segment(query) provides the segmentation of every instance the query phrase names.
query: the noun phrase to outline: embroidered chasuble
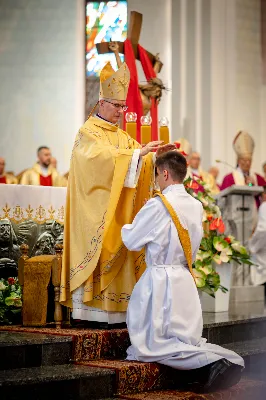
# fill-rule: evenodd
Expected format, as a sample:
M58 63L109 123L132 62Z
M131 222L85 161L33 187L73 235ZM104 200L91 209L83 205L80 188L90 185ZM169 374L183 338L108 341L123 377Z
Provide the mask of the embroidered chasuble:
M144 204L144 200L153 196L153 153L139 159L139 153L140 145L125 132L117 126L97 117L90 117L77 134L72 153L68 184L64 234L64 246L60 300L62 304L72 307L72 293L79 287L84 286L83 303L88 306L107 311L125 312L127 308L129 298L136 282L146 268L144 250L137 252L129 252L121 241L121 230L124 224L131 223L135 215Z

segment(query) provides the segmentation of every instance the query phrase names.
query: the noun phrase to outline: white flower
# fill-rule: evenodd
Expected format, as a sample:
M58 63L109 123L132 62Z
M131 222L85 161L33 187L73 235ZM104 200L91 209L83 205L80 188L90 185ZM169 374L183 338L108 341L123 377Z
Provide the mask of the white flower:
M16 291L16 289L15 285L11 285L11 291L14 291L12 292Z
M2 281L0 281L0 290L3 291L5 290L7 286L6 287Z
M231 244L232 248L236 251L239 252L241 251L241 247L242 247L239 241L235 241L235 242Z
M214 212L215 213L217 218L220 218L221 217L221 213L220 209L216 204L213 208Z

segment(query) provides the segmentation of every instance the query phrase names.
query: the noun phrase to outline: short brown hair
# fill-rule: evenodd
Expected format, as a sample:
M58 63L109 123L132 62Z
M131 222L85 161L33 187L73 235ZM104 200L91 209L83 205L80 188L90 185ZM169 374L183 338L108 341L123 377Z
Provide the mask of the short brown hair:
M180 152L174 151L170 151L163 154L157 158L155 163L155 167L160 169L161 170L166 169L170 172L172 179L181 183L183 182L187 173L187 162L185 158Z

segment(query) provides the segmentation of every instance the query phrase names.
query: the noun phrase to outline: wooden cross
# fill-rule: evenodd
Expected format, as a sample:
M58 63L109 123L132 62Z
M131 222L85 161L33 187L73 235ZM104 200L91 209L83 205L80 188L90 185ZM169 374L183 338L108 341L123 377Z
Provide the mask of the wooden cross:
M142 24L142 14L135 11L132 11L130 15L130 22L128 32L128 38L131 42L135 56L135 58L139 60L138 47ZM113 51L109 49L109 45L108 42L97 43L96 46L99 55L100 54L113 53ZM154 55L146 50L146 52L154 67L157 60L158 71L159 73L163 65L160 61L158 61ZM119 53L124 54L124 42L117 42L119 46Z

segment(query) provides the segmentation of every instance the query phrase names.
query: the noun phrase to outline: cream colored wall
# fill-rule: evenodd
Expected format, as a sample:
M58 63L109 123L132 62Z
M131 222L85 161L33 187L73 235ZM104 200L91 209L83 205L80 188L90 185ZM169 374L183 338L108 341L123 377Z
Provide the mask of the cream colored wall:
M265 150L266 146L266 88L260 82L260 17L259 0L128 0L129 9L143 13L143 26L140 39L140 44L153 53L159 52L164 65L160 77L170 91L165 93L159 107L159 117L168 116L170 123L172 140L184 135L190 140L194 149L201 152L205 169L218 158L235 165L235 157L232 147L232 141L238 129L247 129L256 141L254 168L260 173L261 164L266 158ZM50 146L58 159L60 172L68 170L70 154L75 134L84 119L85 74L84 69L84 9L82 0L40 0L8 1L0 0L0 79L1 83L0 100L0 154L8 159L8 168L18 172L35 162L35 148L42 144ZM231 169L221 166L221 174L227 173ZM145 79L140 69L140 81Z
M16 0L12 1L0 0L0 99L0 155L6 158L8 170L13 170L17 173L33 164L36 159L36 148L41 145L49 145L58 161L60 172L66 172L69 167L69 161L75 134L84 119L84 98L85 94L84 83L84 12L83 1L79 0Z
M236 161L232 146L232 142L238 130L247 130L253 137L256 143L253 163L253 167L257 172L261 172L261 164L266 158L266 136L265 132L266 124L265 107L266 90L261 81L260 24L260 0L175 0L172 4L172 27L173 31L172 40L172 66L173 76L172 97L173 137L184 136L189 139L194 149L202 153L203 165L206 169L215 163L216 159L224 160L234 166ZM220 164L221 175L230 172L230 168Z

